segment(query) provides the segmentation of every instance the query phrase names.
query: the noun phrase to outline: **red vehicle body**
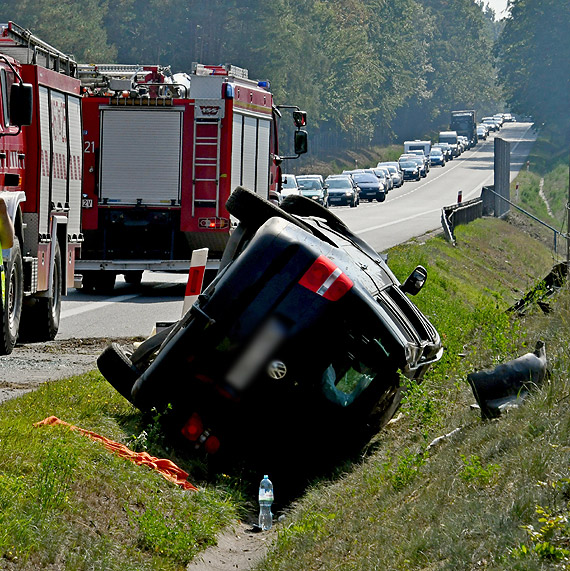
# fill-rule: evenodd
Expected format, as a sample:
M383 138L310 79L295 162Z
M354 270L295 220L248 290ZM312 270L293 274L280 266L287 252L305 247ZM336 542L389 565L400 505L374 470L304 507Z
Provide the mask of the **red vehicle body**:
M219 259L226 245L232 224L225 204L233 189L241 184L265 198L278 199L281 179L278 143L278 112L267 83L249 80L247 70L230 65L212 66L193 64L192 73L172 75L169 69L159 66L79 65L79 76L83 85L84 173L82 228L85 240L78 266L86 289L112 289L117 274L124 274L127 281L138 282L144 270L188 271L192 250L208 247L211 260Z
M15 245L3 251L6 277L2 308L2 331L0 335L0 353L11 353L20 333L34 339L47 340L55 338L59 325L61 298L74 283L74 263L82 238L80 233L82 161L80 83L74 76L76 65L72 59L11 22L0 25L0 191L15 226Z

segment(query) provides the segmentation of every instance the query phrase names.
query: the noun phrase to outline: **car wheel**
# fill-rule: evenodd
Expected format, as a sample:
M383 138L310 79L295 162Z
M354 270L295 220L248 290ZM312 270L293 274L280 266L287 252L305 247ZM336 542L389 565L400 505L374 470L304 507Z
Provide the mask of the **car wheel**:
M296 196L290 196L283 199L281 207L275 205L249 190L243 187L237 187L232 193L226 203L226 207L229 213L236 217L248 230L255 231L268 220L273 217L281 217L312 233L310 228L297 219L291 216L283 209L283 205L287 202L289 198L302 198L315 205L318 209L324 208L306 197Z
M131 401L131 390L140 373L130 360L129 356L119 344L114 342L106 348L97 359L97 365L104 378L127 400Z
M294 214L300 216L314 216L323 218L332 225L340 225L346 228L345 223L328 209L321 205L303 196L296 196L292 195L285 198L282 203L281 208L287 213Z

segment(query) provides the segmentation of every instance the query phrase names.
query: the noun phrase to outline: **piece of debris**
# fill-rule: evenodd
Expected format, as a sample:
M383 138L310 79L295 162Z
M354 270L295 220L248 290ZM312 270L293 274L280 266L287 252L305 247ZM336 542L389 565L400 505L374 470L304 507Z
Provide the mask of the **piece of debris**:
M529 392L541 384L547 373L547 362L544 342L539 340L536 344L535 351L524 355L516 359L500 365L493 369L470 373L467 377L481 411L482 419L498 418L506 409L519 406Z
M436 438L428 445L427 450L429 450L434 447L438 445L445 440L450 438L459 433L462 429L460 426L452 431L446 434Z

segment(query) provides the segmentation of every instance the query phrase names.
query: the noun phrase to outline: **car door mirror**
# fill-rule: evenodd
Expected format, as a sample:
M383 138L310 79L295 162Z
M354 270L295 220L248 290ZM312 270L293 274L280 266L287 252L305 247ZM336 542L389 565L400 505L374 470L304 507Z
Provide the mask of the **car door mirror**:
M423 287L427 278L427 271L422 265L418 265L408 277L402 285L400 286L402 291L411 295L416 295Z

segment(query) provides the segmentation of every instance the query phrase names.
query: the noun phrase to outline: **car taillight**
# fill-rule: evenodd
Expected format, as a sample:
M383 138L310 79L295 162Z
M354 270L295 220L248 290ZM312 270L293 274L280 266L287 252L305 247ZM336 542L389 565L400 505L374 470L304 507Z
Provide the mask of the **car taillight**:
M313 263L300 280L299 284L313 292L331 301L337 301L349 291L353 287L353 283L347 275L330 260L321 254Z
M183 427L181 431L184 437L191 441L197 441L201 434L203 433L204 429L202 421L200 417L197 413L194 413L186 423Z

